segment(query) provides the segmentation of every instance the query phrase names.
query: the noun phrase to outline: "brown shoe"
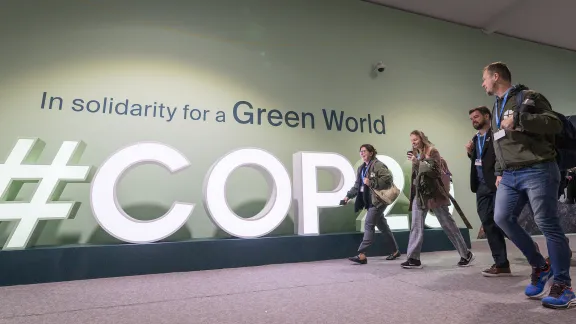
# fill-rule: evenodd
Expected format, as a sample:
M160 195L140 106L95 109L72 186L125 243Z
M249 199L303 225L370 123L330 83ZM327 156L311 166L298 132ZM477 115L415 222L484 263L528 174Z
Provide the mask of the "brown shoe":
M482 271L482 275L486 277L495 277L512 276L511 271L509 267L505 268L499 268L494 264L489 268Z

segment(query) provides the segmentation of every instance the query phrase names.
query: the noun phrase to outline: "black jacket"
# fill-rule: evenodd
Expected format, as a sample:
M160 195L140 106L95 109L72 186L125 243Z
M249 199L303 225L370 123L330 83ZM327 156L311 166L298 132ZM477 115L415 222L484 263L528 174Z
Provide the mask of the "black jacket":
M482 163L483 174L486 184L494 193L497 189L495 185L496 180L495 169L496 157L493 142L492 130L491 129L486 132L486 139L481 157ZM471 168L470 175L470 187L473 194L477 191L479 184L475 162L476 159L478 146L477 135L475 135L472 140L474 144L474 148L471 154L469 154Z

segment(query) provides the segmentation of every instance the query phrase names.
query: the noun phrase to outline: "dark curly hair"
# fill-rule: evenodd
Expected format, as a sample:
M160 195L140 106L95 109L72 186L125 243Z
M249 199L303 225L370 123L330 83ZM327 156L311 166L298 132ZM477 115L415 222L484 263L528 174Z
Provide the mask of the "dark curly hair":
M360 151L363 148L365 148L368 152L372 154L372 159L376 158L377 152L373 145L369 144L364 144L360 146Z

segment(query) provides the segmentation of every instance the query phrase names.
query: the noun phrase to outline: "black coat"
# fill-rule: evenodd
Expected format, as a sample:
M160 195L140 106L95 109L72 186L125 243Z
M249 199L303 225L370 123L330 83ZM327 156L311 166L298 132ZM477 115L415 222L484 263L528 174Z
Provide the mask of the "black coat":
M481 157L483 174L486 184L494 193L497 189L495 184L496 180L495 171L495 167L496 157L493 144L493 135L491 129L486 132L486 139ZM472 140L474 144L474 148L471 154L469 155L471 168L470 175L470 187L473 194L477 191L479 184L475 162L477 154L476 150L478 149L477 135L475 135Z

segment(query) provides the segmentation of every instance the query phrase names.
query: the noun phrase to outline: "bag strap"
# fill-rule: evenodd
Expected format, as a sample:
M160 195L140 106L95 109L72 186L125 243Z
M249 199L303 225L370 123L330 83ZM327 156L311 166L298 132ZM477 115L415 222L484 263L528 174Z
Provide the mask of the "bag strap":
M516 106L519 107L520 107L523 101L523 97L524 97L525 90L522 90L516 94Z
M441 158L441 167L443 172L448 175L451 175L451 173L449 169L448 165L446 161L442 156Z
M439 186L445 195L446 194L449 198L450 200L453 204L457 212L460 216L468 229L472 229L473 228L471 224L466 217L464 213L459 205L452 195L448 192L445 189L441 182L440 181L440 186Z
M365 165L366 169L367 175L369 171L370 173L370 170L373 170L374 165L376 161L376 158L372 159L366 166Z

